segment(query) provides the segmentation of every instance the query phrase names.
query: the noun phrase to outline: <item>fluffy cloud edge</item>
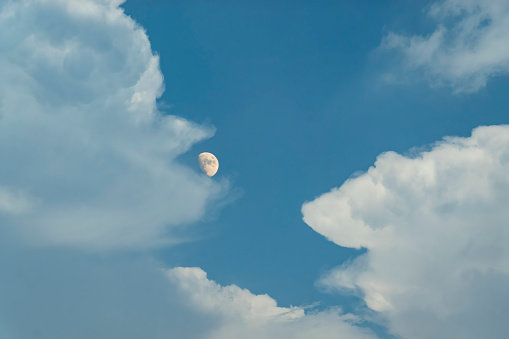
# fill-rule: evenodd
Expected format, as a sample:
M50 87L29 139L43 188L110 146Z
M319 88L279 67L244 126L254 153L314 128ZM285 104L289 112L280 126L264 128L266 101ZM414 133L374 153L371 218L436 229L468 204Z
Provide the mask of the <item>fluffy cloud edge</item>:
M164 114L157 109L156 101L164 91L164 80L157 55L153 53L146 32L118 6L124 1L90 0L26 0L2 2L0 12L0 28L9 34L0 36L0 68L4 77L0 81L0 150L4 164L0 170L0 220L32 244L40 246L66 246L94 251L143 248L178 242L173 231L196 221L230 190L228 179L211 180L176 160L177 156L190 150L193 145L214 135L215 129L210 126L202 126L182 118Z
M353 294L363 298L368 307L387 318L391 332L404 338L422 337L427 339L448 338L460 332L463 338L478 338L485 334L492 338L504 338L507 328L501 317L504 303L509 302L509 296L503 286L509 279L509 251L505 245L509 240L509 230L506 226L509 214L509 125L477 126L469 137L447 137L433 145L430 150L409 157L392 152L383 153L377 158L374 167L302 206L303 220L314 230L340 246L356 248L367 248L367 252L324 275L316 284L329 291Z
M351 314L344 314L340 308L336 307L321 311L311 309L305 312L306 307L295 306L285 307L277 306L277 302L266 294L258 295L252 293L235 285L222 286L207 278L206 272L197 267L177 267L164 271L168 279L176 286L182 298L190 303L196 310L202 314L216 315L220 325L206 337L210 339L259 338L273 339L282 338L302 338L317 337L325 339L333 339L346 337L354 339L374 339L378 337L369 329L358 326L361 320L358 316Z

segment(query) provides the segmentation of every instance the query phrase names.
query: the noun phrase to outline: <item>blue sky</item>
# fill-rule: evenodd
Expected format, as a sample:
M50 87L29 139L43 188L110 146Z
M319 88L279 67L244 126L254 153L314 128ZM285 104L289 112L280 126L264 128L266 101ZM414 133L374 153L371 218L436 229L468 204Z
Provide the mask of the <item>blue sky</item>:
M509 86L508 7L504 0L386 1L296 1L234 2L111 0L49 0L5 1L0 1L0 28L7 33L0 38L0 153L4 158L0 173L0 268L6 274L0 297L0 334L7 338L285 338L503 338L508 329L505 323L509 266L507 207L509 200L509 136L506 93ZM199 152L213 152L220 161L219 173L210 179L201 174L196 160Z
M161 101L174 106L166 111L198 122L211 123L217 128L216 135L193 148L183 159L192 167L197 153L210 150L221 159L221 176L228 177L243 194L232 204L221 211L216 220L208 220L198 228L208 239L163 251L161 255L172 265L201 267L223 285L233 282L258 293L268 293L284 305L313 303L318 300L328 304L329 297L312 287L321 270L337 265L358 252L334 246L303 223L300 207L303 203L340 184L356 171L365 171L382 151L406 152L410 147L427 145L446 135L468 136L472 128L481 125L508 122L502 107L487 116L471 105L473 101L486 108L486 103L471 96L453 96L449 88L434 90L420 84L412 86L384 86L377 78L391 66L390 59L394 55L377 55L376 50L385 31L406 19L407 13L419 14L423 4L356 2L326 2L317 5L310 2L268 2L262 5L249 3L157 2L129 1L122 7L147 30L154 50L159 53L167 87Z

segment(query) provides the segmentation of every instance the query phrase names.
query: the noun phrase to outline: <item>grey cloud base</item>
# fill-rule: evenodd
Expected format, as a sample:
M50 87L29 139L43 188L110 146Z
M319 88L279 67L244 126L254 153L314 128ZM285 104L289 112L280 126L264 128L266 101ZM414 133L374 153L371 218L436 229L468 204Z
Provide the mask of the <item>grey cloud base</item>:
M30 338L51 339L86 339L90 338L103 339L137 339L142 338L165 339L172 337L186 339L202 338L216 324L213 316L201 315L189 309L186 304L176 292L176 288L156 269L155 263L145 260L119 256L93 256L66 249L32 249L19 244L12 244L12 237L10 245L0 240L0 269L2 273L2 283L0 287L0 336L4 331L6 339L26 339Z

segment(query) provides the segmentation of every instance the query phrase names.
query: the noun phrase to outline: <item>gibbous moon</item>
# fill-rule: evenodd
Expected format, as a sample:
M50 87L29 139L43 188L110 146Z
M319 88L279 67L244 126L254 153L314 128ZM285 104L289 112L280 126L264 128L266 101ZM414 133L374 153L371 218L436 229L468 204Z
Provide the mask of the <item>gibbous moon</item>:
M204 153L199 154L198 159L200 166L201 170L208 176L211 177L217 173L219 166L219 164L217 158L212 154L208 152L202 152Z

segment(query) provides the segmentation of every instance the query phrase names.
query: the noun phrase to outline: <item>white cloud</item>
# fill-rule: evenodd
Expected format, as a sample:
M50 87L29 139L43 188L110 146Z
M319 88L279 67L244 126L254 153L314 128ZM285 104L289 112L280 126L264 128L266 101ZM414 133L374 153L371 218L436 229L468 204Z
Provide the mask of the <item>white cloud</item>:
M160 71L158 57L152 53L150 44L144 31L117 6L124 1L92 0L24 0L0 2L0 139L0 221L11 226L29 241L40 244L59 244L90 249L104 249L124 247L144 247L177 240L171 237L172 226L185 224L199 219L210 202L225 190L227 184L215 182L191 169L178 164L174 159L195 143L213 135L215 129L197 125L178 117L162 115L156 108L156 99L163 92L163 77Z
M271 338L343 338L362 339L375 338L369 331L352 325L356 318L336 310L306 315L301 307L283 308L267 295L255 295L234 285L223 287L207 279L205 272L196 268L175 268L163 274L151 260L104 252L92 254L75 249L100 250L151 246L158 242L172 241L171 228L200 218L209 202L226 189L226 183L218 183L177 163L174 159L197 142L211 136L215 131L174 116L163 116L156 108L156 99L162 94L163 84L158 57L153 54L146 33L119 9L119 0L34 0L0 1L0 156L0 269L2 276L0 287L0 334L15 339L38 337L56 339L105 338L180 338L184 339Z
M266 295L257 295L233 285L223 287L207 279L205 272L198 268L176 268L168 270L159 270L161 264L152 260L107 254L94 255L63 248L33 248L18 243L14 237L0 228L0 269L2 276L0 287L0 335L6 334L9 339L44 338L59 339L83 339L87 338L108 339L120 338L125 339L145 338L158 339L176 338L183 339L275 339L286 338L307 339L311 338L330 339L376 339L369 331L356 326L358 319L350 314L342 314L339 309L305 314L302 307L279 308L274 300Z
M303 205L304 221L316 231L341 246L358 248L365 247L368 251L356 259L332 271L319 282L329 290L350 291L362 296L371 309L382 312L390 322L389 329L403 338L443 339L452 337L471 338L505 338L509 330L506 320L509 297L509 226L509 126L476 127L469 138L449 137L436 144L430 151L421 153L416 157L407 157L391 152L380 155L373 166L363 175L349 180L339 187Z
M201 339L217 324L212 316L198 313L187 306L187 302L176 293L176 289L157 268L158 264L150 260L110 254L92 255L79 251L62 248L32 248L18 243L15 237L7 234L0 229L0 269L1 273L0 296L0 338L5 339L26 339L30 338L53 339L85 339L89 338L102 339L137 339L141 338L160 339L176 338L187 339Z
M434 84L451 86L457 92L474 92L484 87L490 77L509 73L509 3L505 0L444 0L433 4L427 8L427 14L437 22L436 31L426 36L417 35L409 36L392 33L388 34L384 39L381 47L397 49L403 54L410 67L423 70Z
M172 227L194 221L201 217L208 203L224 191L228 183L218 183L177 163L174 159L195 143L213 135L214 129L197 125L178 117L162 115L156 108L156 99L162 94L163 82L158 57L153 54L146 33L119 9L120 0L34 0L0 1L0 162L0 269L2 276L0 287L0 334L15 339L38 337L56 339L105 338L179 338L183 339L274 338L340 338L363 339L376 338L369 331L355 326L356 316L341 314L339 309L305 314L302 307L278 307L276 301L266 295L255 295L234 285L223 287L207 279L205 272L197 268L175 268L163 274L151 260L104 252L91 254L75 249L100 250L144 247L175 240L171 234Z
M237 316L243 319L250 321L269 319L288 320L296 319L304 316L304 309L297 307L285 308L276 306L276 301L266 295L255 295L245 289L242 289L235 285L231 285L223 287L214 282L207 279L206 272L199 268L193 267L178 267L167 271L167 275L171 280L179 283L180 289L189 295L194 303L206 312L220 312L233 317Z
M256 295L235 285L221 286L213 281L207 279L206 273L199 268L178 267L167 271L168 278L176 285L182 296L190 302L200 314L216 315L218 326L207 334L205 338L212 339L260 338L269 339L290 338L305 339L309 338L332 339L346 338L355 339L373 339L377 337L368 330L355 325L359 318L351 314L341 314L341 309L333 309L326 311L305 313L304 308L300 307L278 307L276 301L267 295Z

